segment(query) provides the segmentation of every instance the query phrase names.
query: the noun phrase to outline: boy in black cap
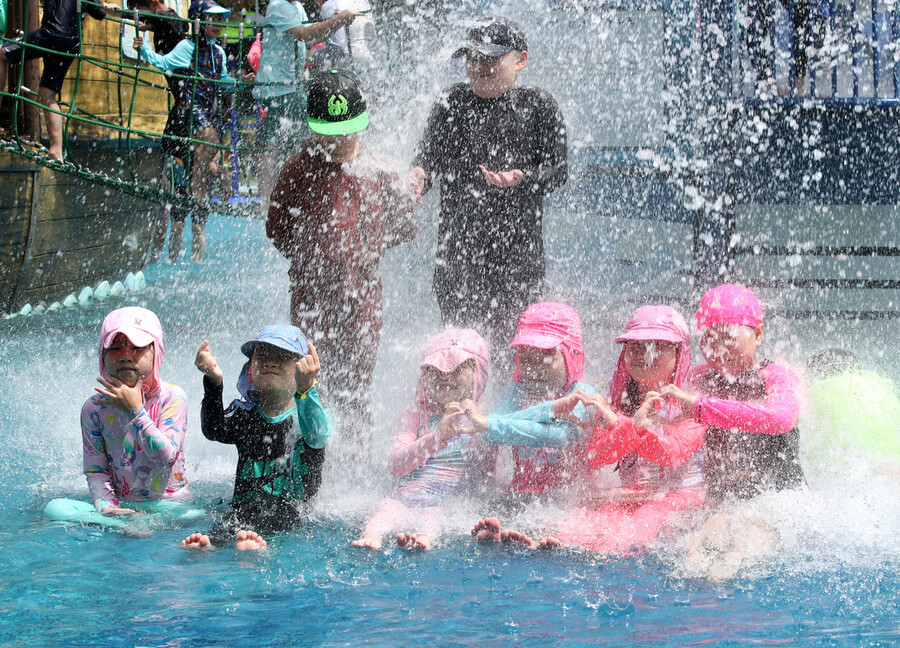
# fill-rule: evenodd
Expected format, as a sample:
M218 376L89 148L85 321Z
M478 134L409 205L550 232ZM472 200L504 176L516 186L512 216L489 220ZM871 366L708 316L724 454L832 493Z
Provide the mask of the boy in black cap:
M387 164L361 144L358 134L370 124L366 104L353 73L333 70L315 75L307 90L308 124L314 135L303 142L302 151L284 164L271 196L266 231L276 248L290 261L291 321L312 339L326 369L321 378L330 405L337 409L340 427L352 427L357 434L371 426L370 388L382 324L382 283L377 264L388 248L413 239L416 232L412 192L402 186L398 175L387 170Z
M468 30L466 42L453 56L465 56L468 84L455 84L435 103L417 152L411 179L420 191L426 191L438 180L441 184L440 220L434 288L445 326L472 327L489 336L492 357L501 363L497 375L503 375L510 360L506 345L513 338L519 315L542 295L545 266L542 233L543 197L563 185L567 177L566 129L556 102L546 91L531 87L516 87L517 77L528 61L527 41L523 30L513 21L497 17Z

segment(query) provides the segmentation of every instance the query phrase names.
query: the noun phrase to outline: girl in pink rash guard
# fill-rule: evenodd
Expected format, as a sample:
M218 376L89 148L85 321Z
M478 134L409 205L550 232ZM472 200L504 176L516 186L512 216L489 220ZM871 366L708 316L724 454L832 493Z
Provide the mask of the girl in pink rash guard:
M623 485L598 509L578 509L569 514L561 525L559 534L542 542L540 546L577 546L604 553L618 553L648 544L666 523L681 512L702 505L703 499L701 467L704 426L682 417L679 402L660 396L660 390L669 384L682 385L690 368L690 338L688 326L677 312L666 306L644 306L634 312L623 334L615 340L623 346L611 384L609 405L598 395L575 392L552 403L556 416L567 416L576 403L594 406L599 414L592 423L595 427L586 449L589 467L596 468L615 463ZM530 538L514 531L501 533L501 540L535 547Z
M803 473L799 462L798 399L798 379L790 369L755 356L762 341L763 319L761 305L751 290L740 286L727 284L709 290L701 300L696 319L700 332L700 346L707 363L694 368L688 377L688 394L675 385L662 390L663 395L677 400L691 413L695 421L708 426L704 448L704 479L708 498L716 501L728 498L747 499L765 491L795 488L803 484Z
M398 533L397 540L400 546L412 549L429 549L440 533L440 516L444 502L462 487L476 458L475 444L470 428L461 427L461 421L466 420L460 403L468 399L480 404L488 378L488 351L486 343L478 333L470 329L450 329L430 339L420 366L421 372L414 399L403 411L396 431L394 444L388 458L390 470L399 480L393 495L383 500L354 546L379 549L384 535L413 508L418 511L418 528L413 532Z
M137 509L163 510L177 517L196 518L199 511L180 504L189 498L183 449L187 423L186 395L182 389L161 380L159 373L164 357L161 323L153 312L139 307L126 307L111 312L103 322L100 335L98 393L85 402L81 415L84 467L93 505L71 500L52 500L44 510L50 519L96 523L116 527L115 518L134 514Z

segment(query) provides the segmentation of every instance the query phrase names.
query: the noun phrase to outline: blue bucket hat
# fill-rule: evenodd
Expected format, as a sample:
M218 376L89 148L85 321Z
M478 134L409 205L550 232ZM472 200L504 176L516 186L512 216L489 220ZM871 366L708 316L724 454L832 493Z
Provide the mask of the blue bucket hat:
M288 325L279 324L267 326L260 330L255 338L241 345L240 350L246 357L251 358L258 344L265 343L285 350L298 356L298 359L308 354L308 344L306 339L298 328ZM256 387L249 381L249 361L244 364L240 373L237 384L237 388L242 398L233 401L233 405L242 409L252 409L258 401L258 395Z
M195 20L205 14L224 14L225 19L231 14L230 10L218 4L212 0L194 0L189 7L188 14L189 19Z
M279 324L267 326L260 330L255 339L243 343L240 349L242 353L249 358L253 355L254 350L259 343L264 343L284 349L301 357L308 354L308 344L301 331L296 327L290 325Z

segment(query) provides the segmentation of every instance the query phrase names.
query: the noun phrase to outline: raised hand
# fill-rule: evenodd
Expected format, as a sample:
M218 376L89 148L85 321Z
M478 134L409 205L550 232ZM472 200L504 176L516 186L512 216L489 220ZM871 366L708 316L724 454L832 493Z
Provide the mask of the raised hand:
M111 378L112 382L108 381L101 377L98 377L98 381L103 387L95 387L95 391L106 397L107 402L117 408L126 413L134 411L139 411L143 408L142 379L138 379L134 387L130 387L124 383L115 378Z
M422 195L424 191L426 174L423 168L419 167L415 167L408 173L408 180L412 191L418 203L422 203L423 199Z
M465 416L461 405L457 402L449 402L446 407L442 418L437 429L437 435L442 444L457 435L470 433L471 429L461 426L458 419Z
M221 385L223 381L223 374L210 350L208 341L204 340L199 348L195 358L195 366L216 385Z
M296 363L295 372L296 391L301 394L305 393L314 385L316 377L321 368L319 359L316 351L312 343L308 343L308 354L304 356Z
M665 404L667 399L657 392L651 391L646 394L643 402L632 418L634 427L638 429L649 430L662 422L659 414L660 410Z
M471 433L481 433L486 431L488 424L488 417L481 413L474 401L467 399L461 403L461 407L467 418L471 421L473 426Z
M515 169L508 171L490 171L482 165L478 166L488 183L500 187L514 187L521 183L524 178L524 174L520 169Z

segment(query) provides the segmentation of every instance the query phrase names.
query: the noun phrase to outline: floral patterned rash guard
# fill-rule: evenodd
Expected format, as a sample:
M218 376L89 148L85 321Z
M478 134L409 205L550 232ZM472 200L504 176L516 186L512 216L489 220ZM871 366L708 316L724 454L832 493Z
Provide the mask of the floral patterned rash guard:
M187 426L186 393L179 387L160 381L160 389L154 394L147 396L143 408L137 412L126 413L109 404L104 396L98 394L87 400L82 408L81 419L83 442L83 463L92 501L98 510L121 506L120 501L177 500L189 498L183 449Z

